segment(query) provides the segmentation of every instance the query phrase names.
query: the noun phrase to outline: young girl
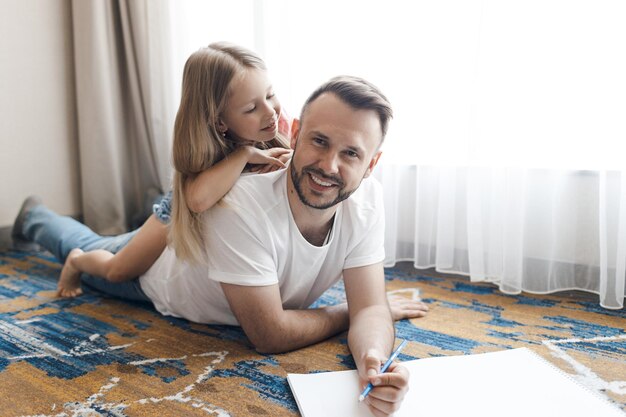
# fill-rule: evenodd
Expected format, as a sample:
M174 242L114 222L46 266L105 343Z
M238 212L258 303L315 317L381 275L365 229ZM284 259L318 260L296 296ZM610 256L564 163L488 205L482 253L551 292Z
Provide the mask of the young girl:
M284 167L291 154L288 141L278 129L289 125L281 117L281 107L269 81L263 61L249 50L226 43L215 43L192 54L185 64L181 100L174 127L173 160L175 171L172 190L127 245L116 254L103 250L85 252L77 248L70 252L62 270L57 293L63 297L73 297L81 294L80 274L85 273L105 278L113 283L127 281L145 273L161 254L169 239L179 259L198 262L202 260L203 246L199 214L211 207L227 193L243 171L266 172Z

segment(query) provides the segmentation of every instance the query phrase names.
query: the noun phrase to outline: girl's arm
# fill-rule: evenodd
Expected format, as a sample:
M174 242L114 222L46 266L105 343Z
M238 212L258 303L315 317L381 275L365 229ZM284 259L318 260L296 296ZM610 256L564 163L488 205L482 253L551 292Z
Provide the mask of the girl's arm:
M262 150L249 146L241 146L222 160L202 172L194 178L186 181L185 188L185 200L190 210L196 213L200 213L210 208L222 198L233 186L248 163L255 164L264 164L275 165L282 169L286 165L277 158L284 154L291 153L291 149L275 148Z

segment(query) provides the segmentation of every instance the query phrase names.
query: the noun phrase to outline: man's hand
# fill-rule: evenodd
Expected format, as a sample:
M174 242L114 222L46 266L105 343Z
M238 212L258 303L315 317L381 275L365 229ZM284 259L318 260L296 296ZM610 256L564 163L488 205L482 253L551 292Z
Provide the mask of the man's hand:
M291 149L279 148L272 148L263 150L251 147L248 159L249 164L256 165L250 169L251 172L262 173L271 172L285 167L287 162L291 157L293 151Z
M418 299L419 300L410 299L397 294L387 293L389 308L393 321L398 321L406 319L420 318L426 316L429 310L428 305Z
M374 387L367 396L364 401L368 406L373 415L377 417L385 417L390 415L399 409L408 389L409 373L407 369L397 362L393 362L385 373L380 373L381 364L385 362L386 358L374 349L370 349L364 359L365 366L364 369L366 373L364 376L360 370L359 375L361 386L361 391L366 387L368 383L372 383Z
M420 300L409 299L399 295L388 293L387 296L390 310L393 320L396 321L407 319L417 318L426 316L427 312L429 311L429 307L425 303Z

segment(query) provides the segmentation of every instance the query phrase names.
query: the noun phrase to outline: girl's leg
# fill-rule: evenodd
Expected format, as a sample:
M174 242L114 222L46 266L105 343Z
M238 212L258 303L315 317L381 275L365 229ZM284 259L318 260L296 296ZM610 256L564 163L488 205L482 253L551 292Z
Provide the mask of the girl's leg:
M127 281L142 275L153 265L162 253L166 246L167 242L167 226L158 220L153 213L127 244L116 253L115 256L107 261L106 272L105 276L109 281L117 283ZM76 258L78 263L80 258Z
M58 295L65 297L72 297L80 294L80 274L85 273L105 278L109 281L116 283L128 281L138 277L146 272L161 254L166 246L167 226L159 221L153 214L126 245L115 254L104 250L96 250L84 253L80 248L73 249L69 254L62 271L58 286Z
M81 272L101 277L106 276L108 262L116 256L109 251L97 249L86 253L78 247L71 250L67 257L60 276L57 287L57 295L63 297L74 297L82 294L81 284Z
M85 252L78 248L76 248L70 252L66 261L66 265L68 265L79 273L81 272L101 277L106 277L109 270L110 263L117 255L105 250L101 249ZM123 247L120 251L124 251Z
M77 248L87 251L98 249L103 249L115 253L125 246L131 239L137 231L110 237L104 237L97 234L85 225L69 217L59 215L41 205L37 205L28 211L22 226L21 234L29 240L37 243L49 251L63 263L72 249Z
M132 232L112 237L104 237L97 234L81 223L69 217L56 214L42 205L38 205L28 210L24 216L24 220L18 233L30 241L34 241L52 253L63 263L71 250L77 248L87 251L91 250L102 249L115 253L124 247L132 238L136 232ZM120 284L112 284L103 279L84 274L81 280L88 285L107 294L130 300L150 302L149 298L143 293L138 279Z

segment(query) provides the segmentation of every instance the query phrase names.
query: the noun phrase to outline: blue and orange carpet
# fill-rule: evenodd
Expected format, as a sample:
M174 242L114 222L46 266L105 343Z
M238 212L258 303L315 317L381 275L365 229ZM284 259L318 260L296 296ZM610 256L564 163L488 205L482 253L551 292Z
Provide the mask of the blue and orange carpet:
M298 416L297 407L286 381L286 374L352 369L354 365L343 334L311 347L281 355L262 355L255 352L240 329L235 327L201 325L162 316L149 306L112 299L90 291L75 299L59 299L54 296L61 265L47 253L0 251L0 416ZM503 295L493 285L471 283L463 277L420 276L403 268L386 269L388 291L414 298L417 287L432 310L426 318L396 323L397 337L411 340L399 360L445 355L460 355L523 347L528 347L589 388L626 410L626 312L601 309L594 297ZM339 285L326 292L318 304L335 303L343 298L343 288ZM486 386L485 397L488 401L489 392Z

